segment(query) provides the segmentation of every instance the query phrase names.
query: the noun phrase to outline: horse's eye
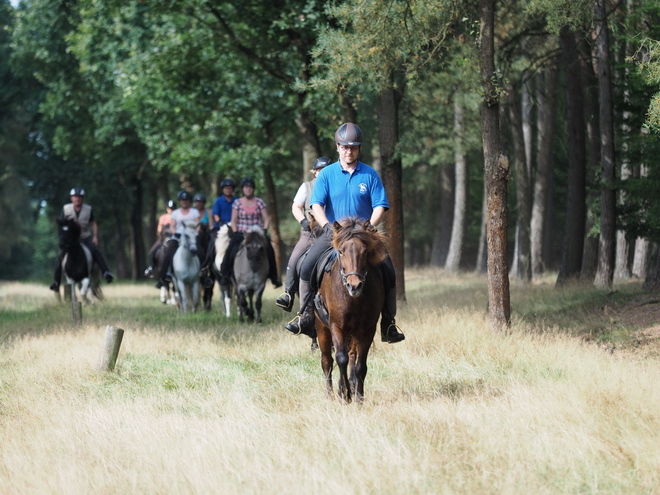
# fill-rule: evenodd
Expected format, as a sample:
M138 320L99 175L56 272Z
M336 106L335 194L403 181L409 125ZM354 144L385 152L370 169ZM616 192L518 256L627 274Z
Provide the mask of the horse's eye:
M341 256L343 256L344 253L342 251L338 251L338 255Z

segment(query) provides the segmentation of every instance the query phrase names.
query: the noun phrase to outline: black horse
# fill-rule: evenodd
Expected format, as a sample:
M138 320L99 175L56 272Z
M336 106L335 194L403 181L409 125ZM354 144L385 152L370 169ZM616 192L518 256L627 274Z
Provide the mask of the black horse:
M62 272L66 283L79 287L81 300L93 303L95 298L103 300L103 294L100 285L100 270L93 262L92 253L80 240L81 227L74 219L58 219L58 231L60 255L62 266Z

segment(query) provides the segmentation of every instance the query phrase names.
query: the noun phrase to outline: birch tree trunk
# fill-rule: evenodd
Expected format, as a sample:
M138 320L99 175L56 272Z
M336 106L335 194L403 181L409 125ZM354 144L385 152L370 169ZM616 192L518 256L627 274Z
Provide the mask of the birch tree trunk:
M466 229L466 215L468 195L468 170L463 143L463 108L460 101L460 93L454 94L454 129L455 151L455 187L453 217L453 223L451 235L451 239L445 267L449 272L458 272L460 265L464 236Z
M454 186L454 171L452 167L448 166L440 166L438 170L440 188L439 192L440 198L438 216L437 216L430 263L431 266L444 267L447 257L453 224Z
M522 103L520 93L517 87L511 87L509 91L509 98L508 109L514 152L513 169L516 182L516 201L517 209L516 232L516 250L511 275L524 282L530 282L532 277L531 269L530 238L530 230L532 195L530 178L527 165L527 157L525 150L522 114Z

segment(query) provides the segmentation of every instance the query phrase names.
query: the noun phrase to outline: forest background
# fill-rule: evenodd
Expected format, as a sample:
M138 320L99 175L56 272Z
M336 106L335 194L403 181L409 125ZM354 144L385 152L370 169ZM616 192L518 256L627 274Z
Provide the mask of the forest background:
M660 35L660 0L450 1L336 1L295 0L226 2L210 1L24 0L14 7L7 0L0 3L0 174L0 280L50 277L57 248L54 221L72 186L83 187L100 223L100 244L118 278L141 279L148 249L155 238L157 217L179 189L205 193L211 206L221 179L253 176L272 217L271 233L282 267L300 229L289 212L291 200L318 155L335 156L333 135L340 122L358 122L365 134L361 160L381 171L392 205L387 221L396 268L425 265L485 271L487 202L481 115L490 100L498 106L502 156L508 156L505 235L511 276L524 281L548 271L558 271L560 281L596 281L604 259L610 271L601 285L608 287L613 279L644 278L651 289L660 286L660 264L657 256L660 227L658 108L653 99L659 84L656 65ZM483 6L495 4L494 51L495 72L485 83L479 60L483 47Z

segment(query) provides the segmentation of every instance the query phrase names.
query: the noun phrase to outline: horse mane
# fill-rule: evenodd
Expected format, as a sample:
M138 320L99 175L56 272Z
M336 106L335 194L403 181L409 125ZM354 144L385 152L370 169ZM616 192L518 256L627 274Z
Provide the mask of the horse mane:
M342 244L352 238L358 238L366 247L368 254L368 258L367 262L372 265L376 265L383 261L388 255L386 236L378 231L369 221L362 221L355 217L349 217L339 222L334 222L334 232L332 244L335 250L339 250Z
M263 244L267 243L264 231L262 228L256 225L253 225L246 230L244 239L244 243L247 244L253 241L254 237L259 242Z

